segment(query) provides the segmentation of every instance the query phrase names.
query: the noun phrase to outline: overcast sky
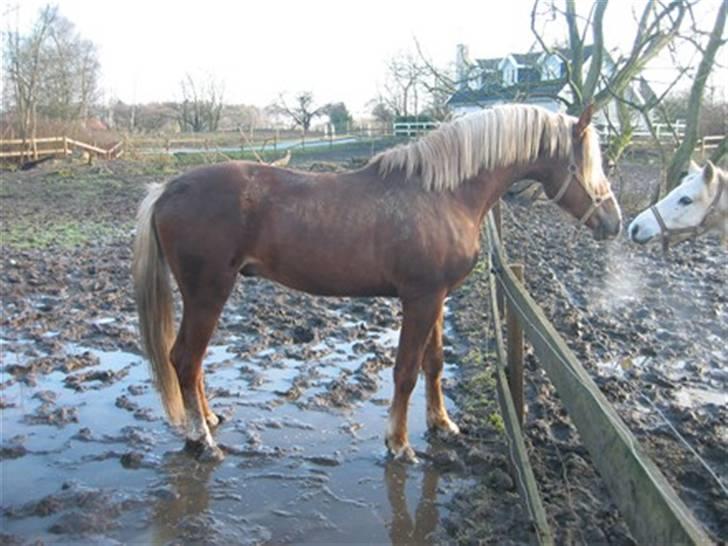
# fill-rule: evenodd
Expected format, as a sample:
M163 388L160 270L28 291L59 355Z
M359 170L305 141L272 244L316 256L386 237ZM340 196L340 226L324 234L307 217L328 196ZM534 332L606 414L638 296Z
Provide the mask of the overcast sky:
M385 78L387 61L398 54L414 51L415 37L437 65L446 66L454 61L456 44L467 44L472 57L491 57L513 52L527 52L535 43L529 27L532 0L451 0L434 2L386 0L333 1L313 0L202 1L128 0L111 2L104 0L59 0L60 12L74 23L81 35L97 43L102 68L104 97L139 102L179 99L179 82L186 73L207 73L224 82L226 102L268 105L282 92L312 91L317 102L344 101L355 114L364 114L366 103L377 96ZM634 28L631 10L634 3L641 5L644 0L613 0L608 10L605 32L609 45L629 45ZM45 0L2 0L3 27L27 29ZM664 77L669 66L663 61L652 74L656 78ZM577 4L588 9L589 3L583 0ZM718 0L706 0L717 7Z

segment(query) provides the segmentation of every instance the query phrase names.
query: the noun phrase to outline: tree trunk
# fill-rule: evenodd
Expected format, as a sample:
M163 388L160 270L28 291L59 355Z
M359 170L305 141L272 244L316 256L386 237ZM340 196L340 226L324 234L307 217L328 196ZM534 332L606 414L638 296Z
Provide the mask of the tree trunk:
M667 184L666 191L670 191L680 183L680 174L684 166L690 159L697 143L699 118L706 81L713 67L718 49L723 45L722 35L726 24L726 14L728 10L728 2L723 1L720 5L715 24L706 47L691 89L688 106L685 133L683 140L673 156L667 170L666 180Z

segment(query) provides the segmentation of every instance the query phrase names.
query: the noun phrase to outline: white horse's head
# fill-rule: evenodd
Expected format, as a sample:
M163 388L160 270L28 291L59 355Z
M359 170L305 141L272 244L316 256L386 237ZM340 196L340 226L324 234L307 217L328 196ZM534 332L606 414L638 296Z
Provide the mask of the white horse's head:
M688 172L679 185L653 207L657 210L657 214L650 208L643 211L630 223L628 230L629 239L637 243L643 244L659 236L667 236L670 231L685 230L701 226L715 200L721 183L719 170L708 160L702 170L695 162L691 162ZM667 231L661 228L658 218L658 213L661 218Z

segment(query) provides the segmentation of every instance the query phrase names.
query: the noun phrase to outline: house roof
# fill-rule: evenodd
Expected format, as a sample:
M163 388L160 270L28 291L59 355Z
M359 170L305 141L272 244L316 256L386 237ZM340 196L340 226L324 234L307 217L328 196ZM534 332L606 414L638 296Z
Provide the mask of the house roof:
M563 79L556 80L518 83L512 86L490 85L485 88L475 89L465 88L457 90L448 100L447 103L450 107L457 104L474 104L485 103L495 101L522 101L528 98L547 97L554 97L561 91L565 84Z
M487 70L496 70L502 58L492 58L490 59L476 59L475 62L479 69L486 71Z
M517 54L512 54L512 56L516 61L519 65L532 66L536 64L542 52L531 52L533 53Z
M485 72L491 72L497 69L504 59L511 57L521 66L526 66L526 70L535 71L529 81L523 81L511 86L504 86L496 81L491 81L478 90L465 87L457 90L447 101L447 105L482 103L496 101L521 101L527 98L544 97L554 97L561 91L566 83L565 78L542 81L537 80L536 71L540 72L539 59L544 55L543 51L525 53L518 53L503 57L483 59L475 59L476 69ZM594 50L593 45L588 45L583 48L584 61L589 60ZM570 50L563 48L558 50L558 53L566 57L570 54Z
M531 67L537 65L539 59L544 53L542 50L537 52L523 53L517 53L501 57L479 59L475 59L474 63L481 69L495 69L506 58L510 56L520 65ZM591 56L593 52L593 45L588 45L583 47L584 61L588 60ZM568 57L571 51L565 48L555 50L561 55Z

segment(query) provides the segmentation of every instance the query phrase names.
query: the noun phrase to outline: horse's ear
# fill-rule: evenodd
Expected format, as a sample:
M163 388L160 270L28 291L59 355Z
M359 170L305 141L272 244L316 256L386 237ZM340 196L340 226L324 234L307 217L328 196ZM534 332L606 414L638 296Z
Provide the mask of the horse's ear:
M703 169L703 180L706 185L710 185L713 181L715 177L716 173L714 164L709 160L707 160L705 165Z
M689 163L688 172L690 174L696 173L702 170L698 164L692 159L691 159Z
M593 103L589 103L579 117L577 122L574 127L574 137L580 141L583 137L585 132L591 122L592 117L593 113Z

